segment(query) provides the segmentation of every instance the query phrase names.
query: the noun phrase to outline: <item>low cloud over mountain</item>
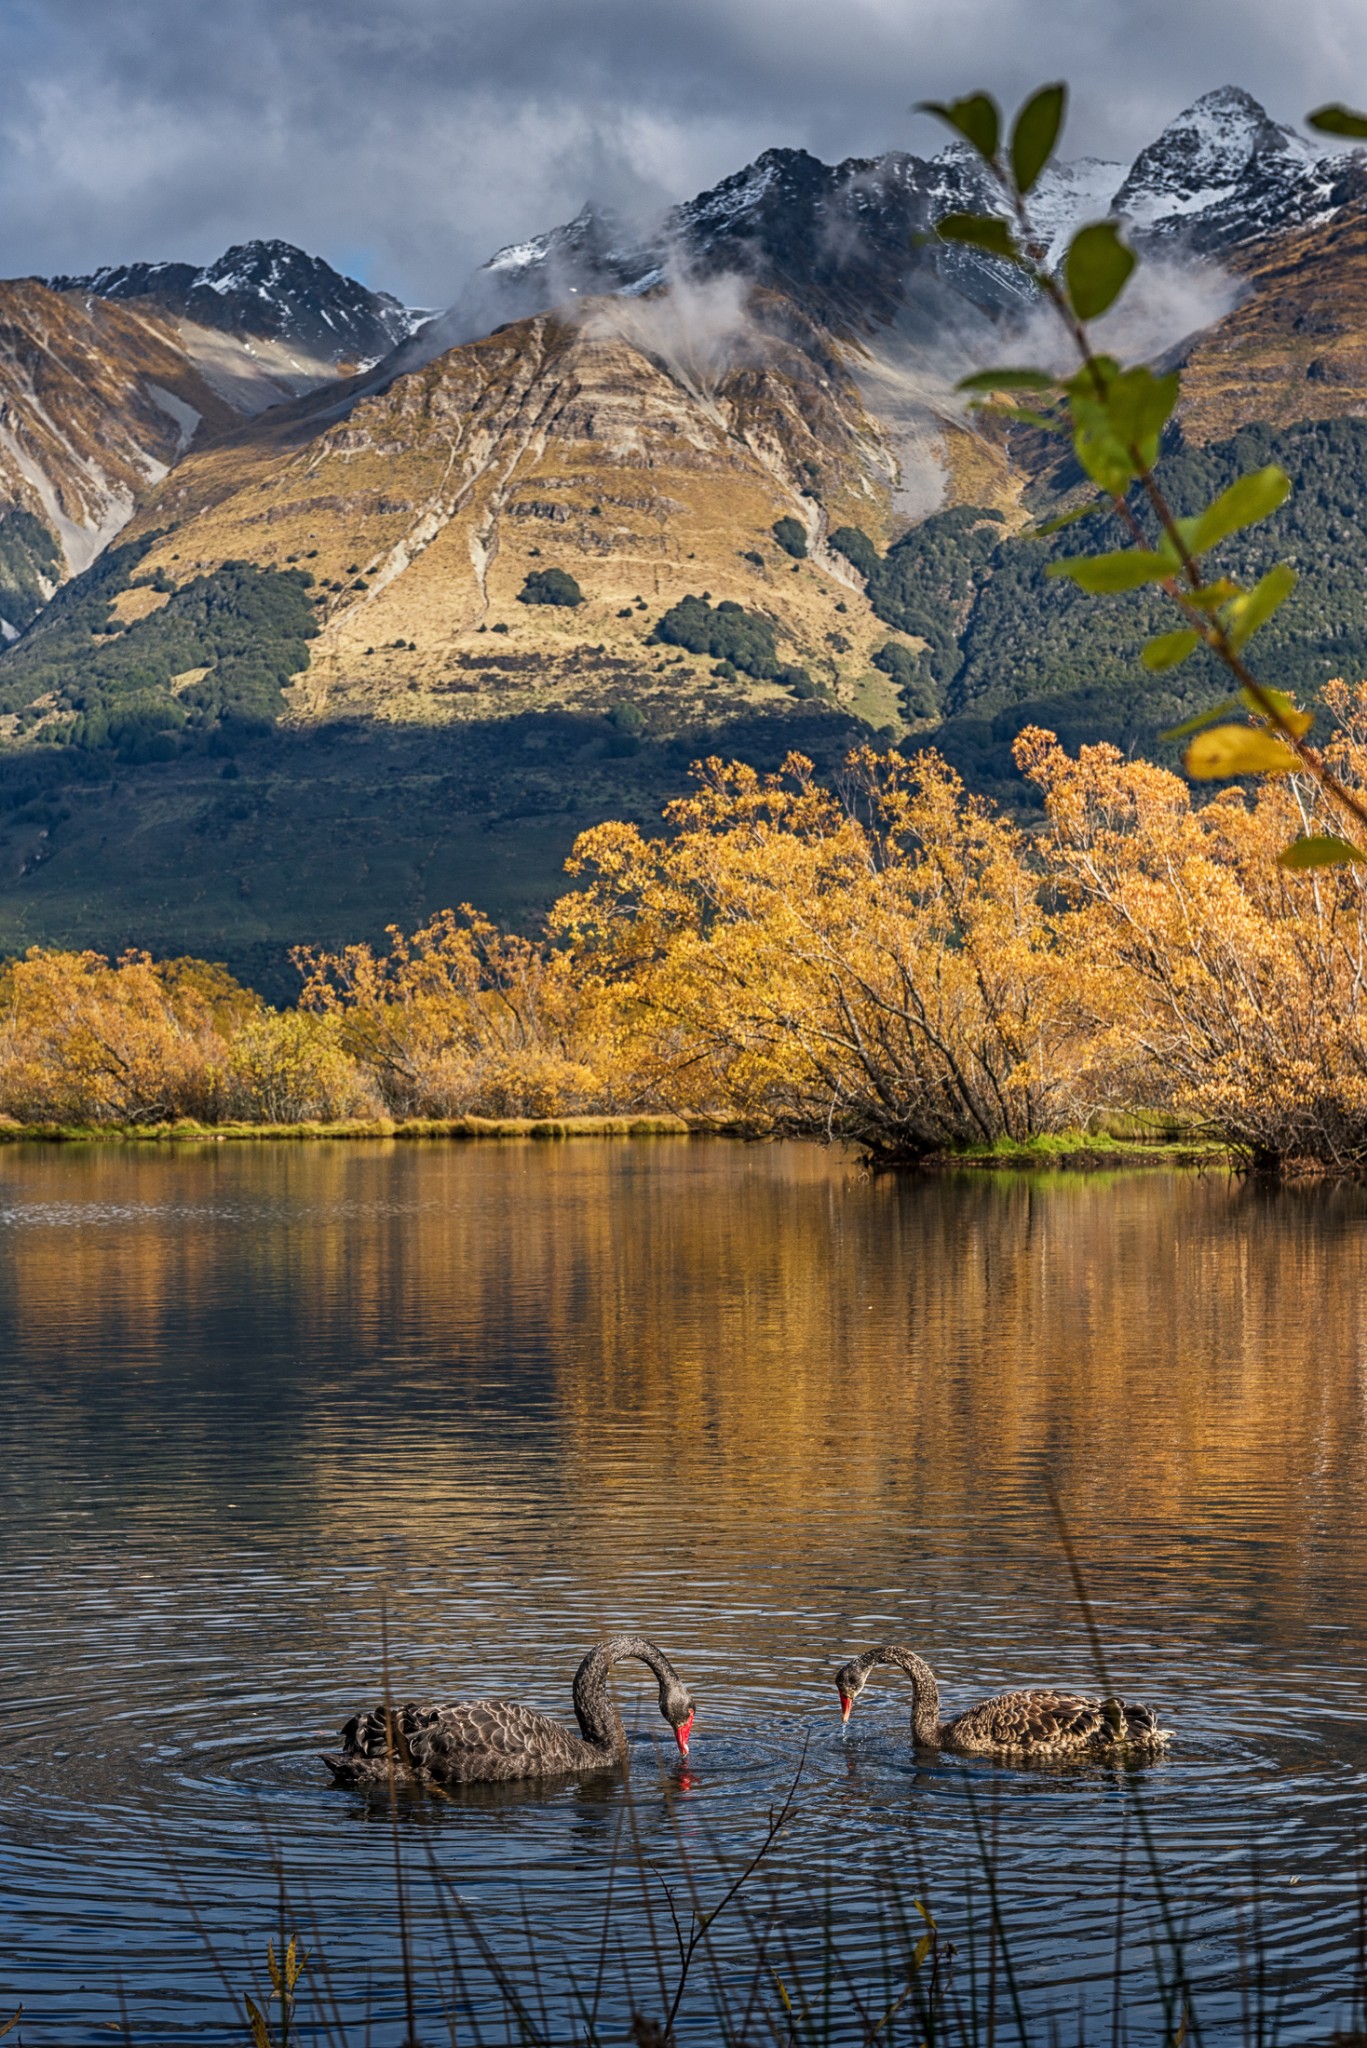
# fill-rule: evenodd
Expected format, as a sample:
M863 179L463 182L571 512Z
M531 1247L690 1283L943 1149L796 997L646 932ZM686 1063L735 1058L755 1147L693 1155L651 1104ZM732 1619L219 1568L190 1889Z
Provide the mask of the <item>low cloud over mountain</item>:
M209 9L169 0L50 0L9 14L0 113L0 273L78 273L167 253L201 264L235 241L278 236L414 303L446 303L488 250L573 213L585 196L628 215L652 214L782 142L828 160L937 146L909 103L986 85L1011 102L1052 72L1068 75L1076 91L1069 150L1127 160L1182 106L1235 70L1279 120L1297 121L1323 99L1367 93L1367 13L1352 0L1308 0L1294 10L1262 0L1210 0L1198 8L1151 0L1121 7L1048 0L1025 10L1014 0L917 0L911 6L861 0L833 9L820 0L686 0L647 9L619 0L574 9L549 0L391 0L382 10L356 0L224 0Z

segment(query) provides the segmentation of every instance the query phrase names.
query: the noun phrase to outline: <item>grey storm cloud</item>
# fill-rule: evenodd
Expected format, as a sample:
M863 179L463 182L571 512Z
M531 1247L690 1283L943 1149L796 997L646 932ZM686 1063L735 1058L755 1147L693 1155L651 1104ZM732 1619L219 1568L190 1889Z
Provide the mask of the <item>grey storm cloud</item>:
M931 153L942 137L909 103L985 86L1010 103L1050 75L1070 79L1075 101L1064 153L1129 157L1199 93L1229 81L1249 87L1278 119L1296 121L1325 98L1367 102L1367 7L1348 0L1054 0L486 0L118 0L0 0L0 274L47 273L146 258L210 259L232 241L280 235L413 302L442 305L493 248L558 223L590 197L643 218L725 176L771 145L802 146L829 160L899 147Z

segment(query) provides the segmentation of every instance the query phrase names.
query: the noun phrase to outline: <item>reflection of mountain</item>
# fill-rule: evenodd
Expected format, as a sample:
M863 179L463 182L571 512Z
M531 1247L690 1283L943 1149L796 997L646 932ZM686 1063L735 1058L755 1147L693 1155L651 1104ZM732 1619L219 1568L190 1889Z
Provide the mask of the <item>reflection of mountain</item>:
M445 1557L504 1556L632 1598L633 1574L737 1572L796 1601L795 1571L829 1573L851 1554L911 1592L927 1555L975 1553L994 1582L1029 1568L1049 1541L1043 1478L1056 1479L1105 1596L1146 1585L1194 1599L1228 1541L1264 1545L1267 1596L1297 1601L1318 1545L1337 1557L1357 1526L1365 1438L1358 1369L1367 1318L1356 1282L1361 1195L1317 1188L1268 1199L1221 1179L870 1181L817 1149L654 1145L214 1148L203 1156L0 1154L0 1209L7 1219L0 1348L28 1389L14 1409L13 1460L36 1510L60 1475L99 1468L110 1508L192 1532L236 1499L260 1541L313 1544L342 1529L360 1564L392 1544L420 1575Z

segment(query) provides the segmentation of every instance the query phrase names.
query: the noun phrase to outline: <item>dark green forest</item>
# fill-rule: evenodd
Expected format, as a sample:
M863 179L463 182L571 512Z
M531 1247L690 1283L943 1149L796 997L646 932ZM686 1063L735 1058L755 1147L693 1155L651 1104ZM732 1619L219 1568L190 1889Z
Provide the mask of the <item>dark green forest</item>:
M306 572L266 570L247 562L231 562L176 589L165 577L138 578L135 572L157 536L151 535L106 551L88 571L61 589L28 632L0 658L0 710L18 713L27 726L52 709L62 716L43 736L89 751L112 748L127 760L169 759L181 745L178 736L234 725L260 728L272 724L281 710L283 687L309 664L308 642L317 631L307 593L312 579ZM141 583L170 594L165 605L145 618L121 626L110 614L114 598ZM198 668L207 673L177 691L172 679Z
M1168 676L1152 677L1139 660L1144 640L1174 624L1171 604L1156 590L1110 597L1088 596L1069 581L1046 576L1051 561L1125 542L1111 515L1100 512L1050 537L1009 536L999 512L963 507L931 516L881 555L867 535L852 526L835 530L830 540L864 576L874 610L887 624L928 643L918 658L891 643L877 659L899 683L906 715L945 721L917 743L939 746L972 782L995 791L1016 784L1009 743L1026 723L1047 724L1071 747L1100 738L1165 758L1160 730L1227 692L1222 673L1204 652ZM1191 514L1246 470L1279 461L1293 480L1293 494L1276 516L1220 549L1218 567L1251 581L1275 560L1286 560L1300 573L1300 586L1258 640L1259 673L1311 703L1330 678L1367 676L1367 524L1363 518L1363 477L1367 469L1367 421L1344 419L1275 432L1262 424L1200 450L1171 442L1160 465L1163 484L1179 515Z
M63 565L58 547L48 529L30 513L15 505L0 510L0 615L15 631L22 631L36 617L61 574Z

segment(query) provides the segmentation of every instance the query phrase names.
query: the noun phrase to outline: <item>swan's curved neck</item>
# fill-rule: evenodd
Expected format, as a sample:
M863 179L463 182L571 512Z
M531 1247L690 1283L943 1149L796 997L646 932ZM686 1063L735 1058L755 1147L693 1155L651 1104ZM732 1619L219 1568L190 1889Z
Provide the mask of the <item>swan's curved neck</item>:
M609 1690L608 1679L613 1665L622 1660L635 1659L647 1664L660 1683L662 1699L667 1688L682 1685L673 1667L661 1651L646 1638L619 1634L595 1646L583 1659L573 1681L573 1706L585 1741L619 1756L625 1749L626 1737L620 1714Z
M901 1645L887 1645L868 1653L859 1662L868 1670L879 1664L888 1664L900 1669L910 1678L913 1690L912 1732L916 1742L928 1746L939 1747L942 1740L938 1684L930 1667L918 1654Z

